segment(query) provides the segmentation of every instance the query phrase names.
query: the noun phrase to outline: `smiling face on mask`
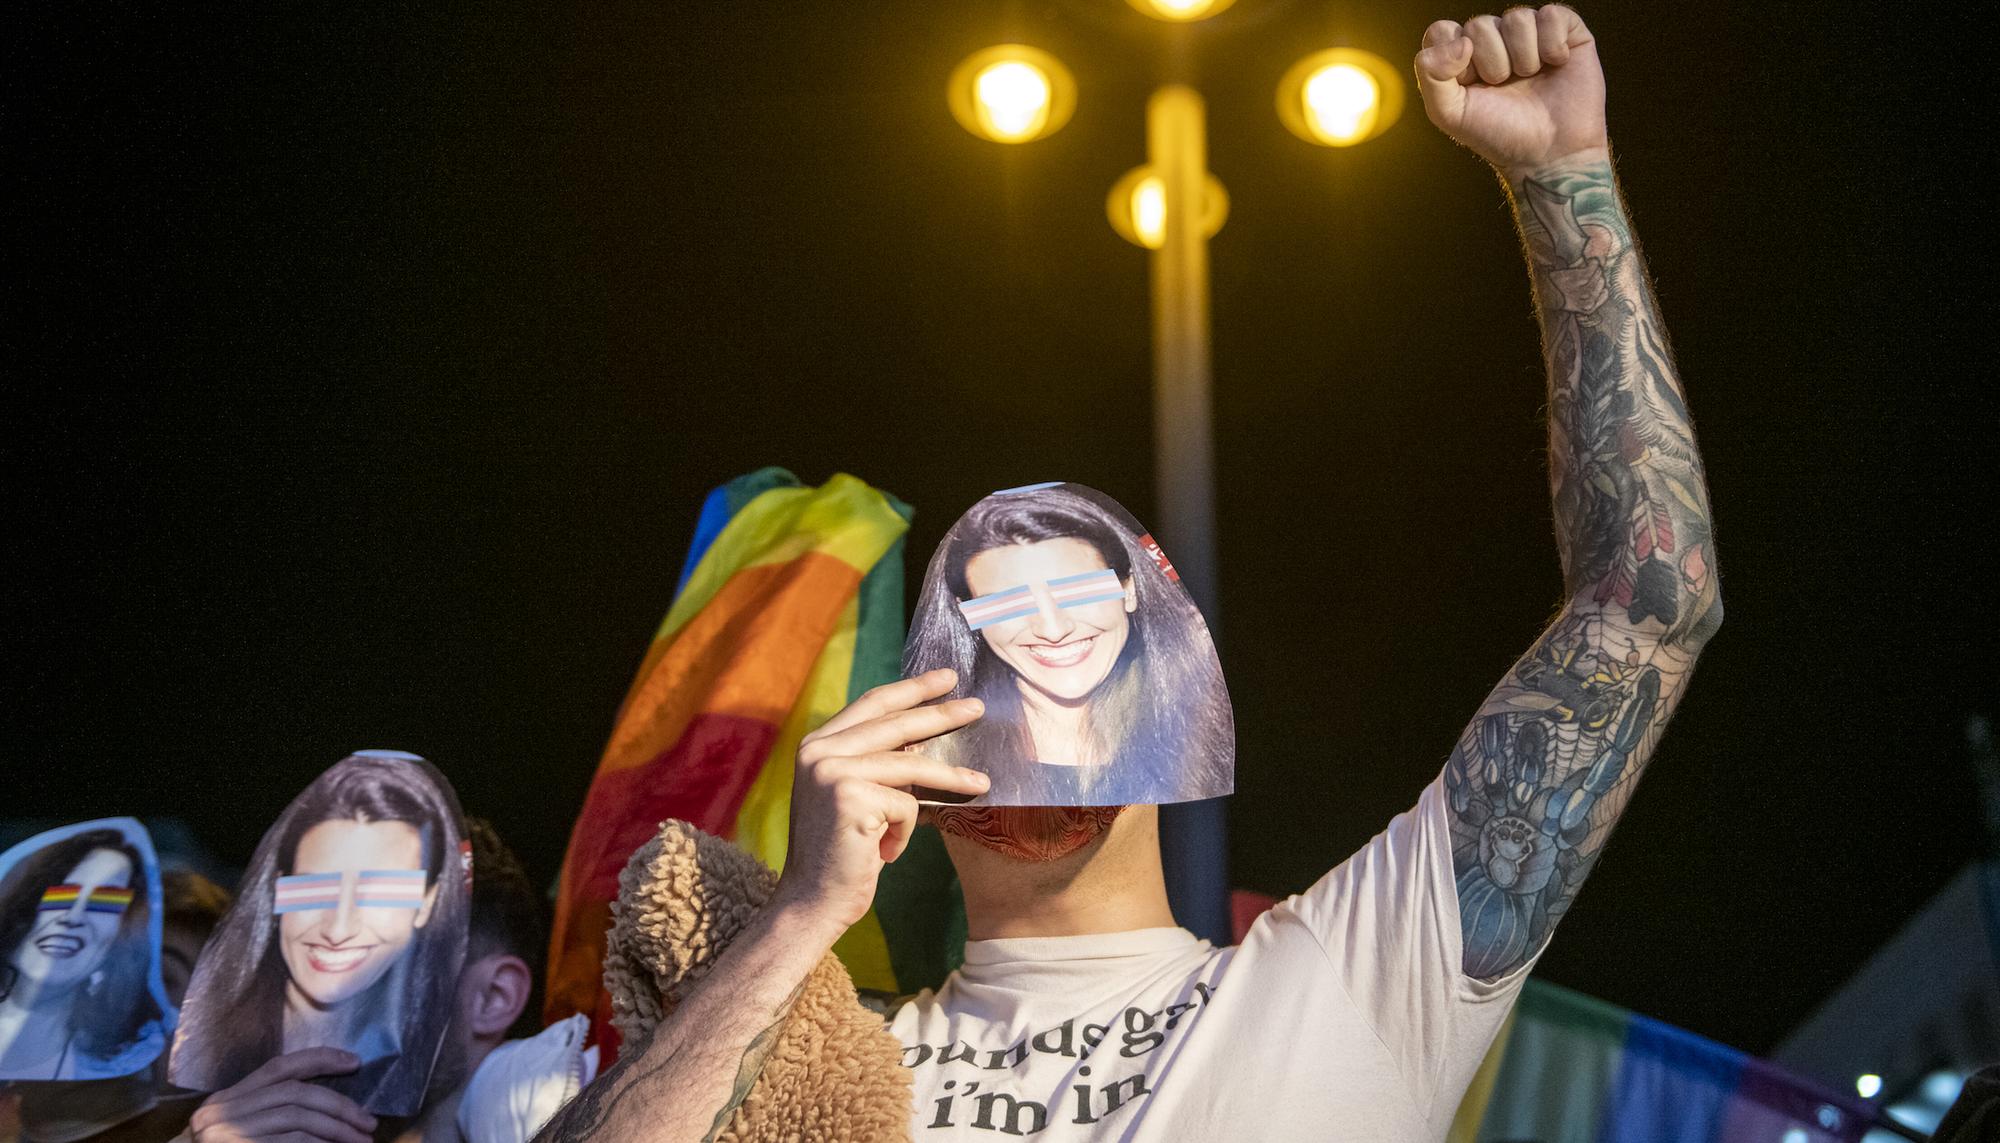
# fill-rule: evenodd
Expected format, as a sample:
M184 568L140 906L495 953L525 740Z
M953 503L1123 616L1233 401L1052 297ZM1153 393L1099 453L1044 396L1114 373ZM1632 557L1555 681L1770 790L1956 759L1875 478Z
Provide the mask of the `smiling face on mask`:
M1129 580L1119 580L1101 553L1086 540L1065 537L988 549L970 557L965 566L965 581L974 598L962 606L989 649L1014 672L1022 686L1060 704L1073 704L1088 698L1109 676L1129 638L1136 597Z
M419 830L407 822L349 820L320 821L300 837L290 873L277 885L279 944L289 978L288 1001L325 1010L364 992L393 968L429 920L436 898L436 886L424 884L425 855Z
M45 891L36 921L12 956L12 965L23 977L49 989L67 989L83 983L102 965L118 935L124 910L129 905L135 870L129 856L116 850L100 848L91 851L66 873L63 883Z

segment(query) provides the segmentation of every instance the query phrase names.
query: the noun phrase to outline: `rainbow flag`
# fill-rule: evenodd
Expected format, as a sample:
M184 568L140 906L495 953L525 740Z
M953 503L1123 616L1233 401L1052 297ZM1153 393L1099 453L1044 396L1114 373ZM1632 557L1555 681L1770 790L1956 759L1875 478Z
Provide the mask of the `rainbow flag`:
M571 837L559 885L544 1018L551 1022L579 1012L591 1015L608 1064L618 1045L600 975L610 906L625 861L671 817L735 842L781 871L786 849L792 771L798 740L868 688L898 677L904 633L902 546L911 510L895 498L843 473L812 489L782 469L765 467L712 491L704 504L677 592L625 699ZM859 987L893 991L941 979L952 965L952 938L963 941L963 912L948 862L932 830L883 878L874 910L835 946Z
M1449 1143L1497 1143L1510 1140L1591 1141L1621 1143L1855 1143L1876 1122L1873 1107L1716 1042L1532 977L1465 1097L1448 1137Z

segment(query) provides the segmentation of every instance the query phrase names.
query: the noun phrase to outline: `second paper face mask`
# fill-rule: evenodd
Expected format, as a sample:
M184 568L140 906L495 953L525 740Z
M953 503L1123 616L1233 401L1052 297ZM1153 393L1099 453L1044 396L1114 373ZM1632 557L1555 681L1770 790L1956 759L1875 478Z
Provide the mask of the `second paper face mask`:
M451 1014L466 944L470 889L462 819L452 787L433 767L414 755L372 750L342 760L307 787L268 830L246 872L237 900L200 958L188 995L169 1078L179 1086L211 1091L231 1085L273 1056L307 1047L330 1046L350 1051L363 1060L357 1073L321 1081L378 1114L409 1115L419 1108Z

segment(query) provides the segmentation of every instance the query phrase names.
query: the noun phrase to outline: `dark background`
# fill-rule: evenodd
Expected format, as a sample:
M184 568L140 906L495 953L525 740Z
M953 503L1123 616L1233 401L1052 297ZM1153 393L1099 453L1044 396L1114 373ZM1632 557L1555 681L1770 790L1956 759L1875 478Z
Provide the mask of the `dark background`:
M51 5L12 13L4 66L8 423L0 453L10 508L4 813L182 815L219 854L240 860L295 789L351 748L394 745L433 757L544 878L552 875L617 702L668 600L701 494L737 472L777 462L813 482L847 469L915 504L912 572L960 510L987 490L1056 477L1101 487L1152 519L1146 261L1104 223L1104 190L1143 156L1142 101L1170 57L1168 32L1113 0L979 4L484 4L469 12L112 15ZM1995 709L1993 483L1977 454L1993 431L1983 193L1970 182L1974 35L1919 11L1702 1L1584 9L1604 45L1613 139L1707 451L1729 620L1596 878L1543 964L1542 975L1756 1051L1769 1048L1976 851L1972 786L1957 739L1966 714ZM1301 889L1414 799L1483 695L1551 612L1560 586L1542 469L1540 357L1516 244L1496 181L1411 109L1387 136L1341 153L1300 144L1275 119L1272 88L1296 57L1342 42L1406 62L1434 6L1241 2L1186 45L1212 114L1211 162L1234 203L1213 250L1224 655L1242 731L1233 882L1278 893ZM965 53L1010 38L1051 49L1079 76L1079 113L1056 137L1017 149L976 141L948 117L942 82Z

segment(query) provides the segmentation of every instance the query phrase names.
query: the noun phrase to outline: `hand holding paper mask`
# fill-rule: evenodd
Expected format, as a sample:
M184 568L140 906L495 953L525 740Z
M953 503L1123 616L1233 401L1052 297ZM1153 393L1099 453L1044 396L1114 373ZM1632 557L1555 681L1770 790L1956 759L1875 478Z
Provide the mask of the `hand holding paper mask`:
M0 1080L97 1080L129 1075L148 1067L165 1046L174 1015L160 978L160 884L157 863L148 834L136 819L120 818L87 822L40 834L0 854L0 1011Z
M946 666L958 672L951 698L978 697L987 711L979 722L923 745L931 757L987 773L993 788L975 806L1108 806L1185 801L1224 795L1233 791L1234 733L1230 705L1211 638L1200 614L1157 544L1120 505L1103 494L1076 484L1050 483L995 493L978 502L950 529L928 566L902 663L907 676Z
M239 897L204 953L189 989L183 1029L171 1063L171 1080L182 1087L212 1091L235 1085L276 1057L318 1047L341 1049L361 1061L351 1074L318 1081L378 1114L409 1115L419 1108L449 1020L466 945L470 882L462 817L450 784L421 758L396 752L372 751L352 755L324 773L302 792L268 830L247 870Z
M360 1061L349 1053L330 1048L309 1048L279 1056L263 1064L240 1082L216 1094L195 1111L188 1126L193 1143L256 1143L261 1140L287 1139L331 1143L369 1143L379 1122L348 1097L315 1084L313 1080L352 1073Z
M911 750L910 745L964 726L980 716L977 702L918 705L946 694L956 680L940 670L871 689L800 742L791 803L791 846L773 903L781 909L797 906L799 914L827 927L828 943L860 919L871 906L882 867L902 854L919 819L918 801L908 790L918 787L970 796L987 787L981 774L944 765Z

